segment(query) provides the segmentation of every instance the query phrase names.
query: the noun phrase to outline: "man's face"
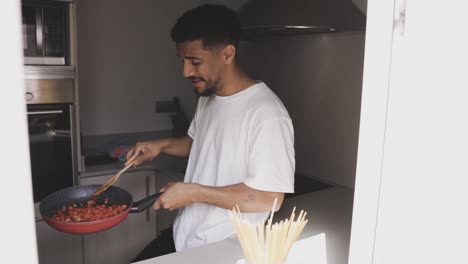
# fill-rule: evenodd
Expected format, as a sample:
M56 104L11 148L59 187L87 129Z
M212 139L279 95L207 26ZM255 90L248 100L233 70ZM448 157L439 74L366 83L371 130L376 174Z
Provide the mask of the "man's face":
M208 96L218 91L222 76L222 73L225 68L222 57L222 52L218 49L204 49L203 44L201 40L197 40L193 41L188 41L176 44L178 57L182 59L183 65L183 71L184 77L191 80L195 93L201 96Z

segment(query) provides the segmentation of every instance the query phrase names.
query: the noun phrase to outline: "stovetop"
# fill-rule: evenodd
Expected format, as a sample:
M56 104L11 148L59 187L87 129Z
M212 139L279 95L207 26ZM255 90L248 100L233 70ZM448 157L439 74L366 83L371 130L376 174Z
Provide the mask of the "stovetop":
M285 194L285 198L290 198L299 195L303 194L317 191L333 187L333 185L305 176L296 173L295 178L295 193L287 193Z

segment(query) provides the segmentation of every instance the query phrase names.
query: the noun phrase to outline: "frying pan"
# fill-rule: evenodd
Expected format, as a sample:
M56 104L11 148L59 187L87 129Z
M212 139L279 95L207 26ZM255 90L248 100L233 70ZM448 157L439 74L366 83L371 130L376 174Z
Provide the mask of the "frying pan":
M95 197L97 204L104 204L104 199L108 199L108 205L114 204L127 206L126 210L119 214L105 219L86 222L65 222L54 219L53 215L64 206L68 206L72 204L82 204L86 205L86 202L92 199L92 194L102 185L85 185L81 186L75 186L63 189L46 196L40 203L39 208L40 213L46 223L53 228L59 231L72 234L88 234L106 230L120 223L131 213L142 212L153 204L157 199L161 193L151 195L135 203L130 193L125 190L115 186L110 186L106 191Z

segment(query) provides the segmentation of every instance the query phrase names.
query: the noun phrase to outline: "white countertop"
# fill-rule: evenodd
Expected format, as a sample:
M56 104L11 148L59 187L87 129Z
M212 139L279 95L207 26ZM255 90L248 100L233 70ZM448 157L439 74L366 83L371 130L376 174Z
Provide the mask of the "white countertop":
M285 200L281 209L275 215L275 219L281 220L289 218L293 207L296 206L296 213L302 209L308 212L307 218L309 221L300 237L291 250L287 263L341 264L346 263L348 258L352 214L353 194L353 190L341 187L335 187L293 197ZM207 264L230 263L234 264L244 257L243 253L237 238L232 238L223 241L166 255L159 257L138 262L140 264L145 264L202 263Z

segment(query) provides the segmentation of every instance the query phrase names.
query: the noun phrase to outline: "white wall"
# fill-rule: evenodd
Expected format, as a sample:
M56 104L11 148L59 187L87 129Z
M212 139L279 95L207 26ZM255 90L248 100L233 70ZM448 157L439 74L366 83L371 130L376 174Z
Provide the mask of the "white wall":
M377 119L367 118L362 120L360 138L357 180L355 194L350 264L411 264L468 263L468 255L466 251L466 239L468 235L467 186L468 114L466 64L468 57L468 40L463 32L468 21L464 2L445 0L443 5L434 1L374 0L369 2L369 44L366 48L366 62L363 95L363 117L381 117ZM381 39L385 39L384 48L391 42L391 62L384 66L376 59L380 57L372 51L378 51ZM394 27L393 35L379 33L388 31L388 24ZM378 78L385 80L390 77L386 83L379 83ZM371 153L370 143L377 147ZM382 120L385 128L380 130ZM381 111L386 103L386 112ZM373 230L368 232L366 226Z
M195 103L195 96L189 83L183 79L181 65L176 55L175 45L170 38L170 30L178 17L186 10L205 2L224 4L237 9L244 1L225 0L221 1L165 1L143 0L136 1L128 0L77 0L77 20L79 85L81 117L81 126L83 135L92 135L160 130L171 129L171 123L167 114L155 114L155 100L169 100L174 96L179 96L190 119L193 114Z
M460 33L468 23L465 5L457 1L444 1L444 6L438 3L407 1L405 24L396 23L396 33L402 33L394 37L391 79L389 94L387 122L378 221L374 253L374 263L468 263L465 240L468 235L467 193L466 189L468 170L467 164L468 134L467 113L468 115L466 66L468 39Z
M2 175L0 179L0 199L3 203L4 209L0 216L0 223L1 263L28 263L33 264L38 263L37 254L32 188L30 168L27 121L26 116L26 107L24 97L25 92L23 78L23 61L20 0L3 2L0 11L0 31L3 35L0 53L0 69L3 87L0 98L0 118L3 122L0 134L0 144L3 149L0 153L0 164L2 168Z

